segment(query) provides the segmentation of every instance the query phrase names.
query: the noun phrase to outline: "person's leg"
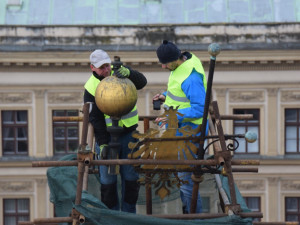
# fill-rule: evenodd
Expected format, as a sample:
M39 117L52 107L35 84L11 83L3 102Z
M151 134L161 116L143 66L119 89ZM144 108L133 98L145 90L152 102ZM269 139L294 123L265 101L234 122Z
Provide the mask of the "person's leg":
M106 166L99 166L99 172L101 187L101 201L109 208L115 210L119 210L120 206L119 205L118 195L117 188L117 176L108 174L108 167ZM96 148L97 155L99 155L100 150L98 145L96 143L95 145L95 150Z
M122 197L121 210L126 212L135 213L136 213L136 203L138 199L139 190L140 186L138 182L139 176L132 165L122 165L120 168L121 177L122 181ZM121 144L121 149L120 156L118 156L122 159L127 159L128 155L131 151L128 147L128 143L130 142L134 142L137 140L132 137L130 132L130 134L122 135L119 139Z
M188 181L188 183L180 185L180 194L182 202L183 210L184 212L182 213L190 213L190 209L192 198L193 186L193 182L191 178L192 173L188 172L179 172L178 174L179 178L185 181ZM197 205L196 209L196 213L201 213L202 211L202 203L201 199L200 192L198 192Z
M184 194L180 189L180 196L182 203L182 213L184 214L188 214L187 209L186 203L187 205L184 195Z

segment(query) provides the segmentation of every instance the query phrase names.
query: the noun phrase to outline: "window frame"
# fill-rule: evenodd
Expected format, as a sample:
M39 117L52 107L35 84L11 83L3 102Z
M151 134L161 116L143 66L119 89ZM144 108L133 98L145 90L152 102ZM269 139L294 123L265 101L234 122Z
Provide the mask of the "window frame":
M58 155L73 154L77 152L75 151L70 151L69 148L69 144L70 138L68 137L67 128L72 126L76 126L77 127L78 135L77 139L73 139L76 140L78 140L77 141L76 145L79 146L80 140L80 125L78 121L62 121L56 122L52 120L52 143L53 147L52 149L53 155ZM63 140L64 138L64 151L60 152L55 151L55 141L57 141L55 135L55 127L61 127L62 125L65 129L63 130L65 130ZM77 109L51 109L51 111L52 119L55 115L55 112L62 111L63 111L64 116L68 116L68 112L72 111L76 111L77 112L77 116L79 116L79 110Z
M285 108L284 111L284 154L300 154L300 143L299 145L300 139L300 108ZM297 134L296 135L296 152L287 152L287 134L286 130L287 126L296 126L296 130ZM286 122L286 111L289 110L296 110L297 112L297 117L296 122Z
M285 211L285 221L289 221L287 219L288 215L297 215L298 217L298 221L300 224L300 197L294 196L285 196L284 200L285 204L284 213ZM297 199L297 203L298 211L296 212L289 212L288 214L287 209L287 198L295 198Z
M2 151L2 155L5 156L28 156L29 154L29 111L26 109L16 109L18 110L12 109L3 109L5 110L1 110L1 136L2 146L1 144ZM13 152L8 152L4 150L4 128L13 128L14 137L13 138L14 148L13 146L14 150ZM27 146L27 147L26 151L22 152L17 151L18 137L18 128L24 128L27 136L25 142ZM3 112L12 112L13 114L13 123L9 124L10 123L4 124ZM26 112L26 121L27 122L18 124L17 121L17 112Z
M258 137L256 141L258 146L258 151L256 152L248 152L248 144L245 139L245 152L239 152L235 151L234 154L244 154L259 155L261 151L260 148L260 132L261 126L260 128L261 117L260 112L261 114L261 109L259 108L233 108L233 114L238 114L234 111L238 110L243 110L244 112L243 114L239 114L240 115L249 114L253 114L248 112L248 111L252 110L256 110L258 111L257 116L258 114L258 119L257 117L258 122L254 122L250 123L248 122L252 120L244 119L243 121L245 122L241 123L236 123L237 120L233 120L233 124L232 122L233 127L233 131L234 135L236 133L234 132L236 127L245 127L245 133L247 132L249 127L257 127L258 131L257 136ZM234 147L236 147L236 143L234 141Z
M16 223L17 225L19 221L20 223L19 217L22 217L27 216L28 218L27 222L29 219L30 221L30 198L3 198L2 202L3 206L3 213L2 211L3 219L3 224L6 225L5 222L5 217L10 216L12 216L16 218ZM5 210L5 200L14 200L15 202L15 211L17 212L11 213L6 213ZM27 208L27 212L18 212L18 200L27 200L28 202ZM23 221L22 219L21 221Z
M202 203L206 201L207 203L207 205L205 205L207 207L204 207L204 204L202 206L203 213L210 213L211 204L210 200L211 202L211 197L209 196L201 196Z
M243 197L246 204L248 208L253 212L261 212L261 197L259 196L247 196ZM258 206L258 211L254 211L250 208L249 208L248 203L249 199L253 198L251 199L256 198L258 199L258 205L259 207ZM261 218L253 218L253 221L261 221Z

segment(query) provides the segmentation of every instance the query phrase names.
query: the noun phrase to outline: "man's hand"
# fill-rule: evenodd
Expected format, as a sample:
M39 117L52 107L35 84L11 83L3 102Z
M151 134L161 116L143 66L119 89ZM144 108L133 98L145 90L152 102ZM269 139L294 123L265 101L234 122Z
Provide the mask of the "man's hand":
M130 70L128 68L121 66L115 73L118 78L128 78L130 75Z
M162 94L156 94L153 98L152 100L155 101L156 100L160 100L161 102L165 102L165 98L167 98Z
M104 144L100 146L100 155L101 159L108 159L109 148L107 144Z
M165 125L167 124L167 117L157 117L154 122L156 124L161 128Z

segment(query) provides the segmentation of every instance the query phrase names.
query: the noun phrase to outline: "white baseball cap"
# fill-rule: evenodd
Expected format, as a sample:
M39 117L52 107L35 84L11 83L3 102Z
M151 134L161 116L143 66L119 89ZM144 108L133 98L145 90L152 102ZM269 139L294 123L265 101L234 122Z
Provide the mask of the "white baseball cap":
M104 51L100 49L98 49L93 52L92 52L90 56L90 60L91 64L97 68L101 67L103 64L108 63L110 64L111 62L111 60L108 54Z

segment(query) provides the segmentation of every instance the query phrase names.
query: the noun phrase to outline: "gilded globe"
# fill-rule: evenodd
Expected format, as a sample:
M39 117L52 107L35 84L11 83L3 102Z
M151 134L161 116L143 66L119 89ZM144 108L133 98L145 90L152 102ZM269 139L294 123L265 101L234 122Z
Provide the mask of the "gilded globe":
M119 118L124 115L128 114L134 107L137 101L137 93L135 85L127 78L122 79L114 76L110 76L105 78L98 84L95 95L95 99L97 107L105 114L110 116Z
M257 134L251 131L248 131L245 135L245 137L246 141L250 143L254 143L257 139Z

